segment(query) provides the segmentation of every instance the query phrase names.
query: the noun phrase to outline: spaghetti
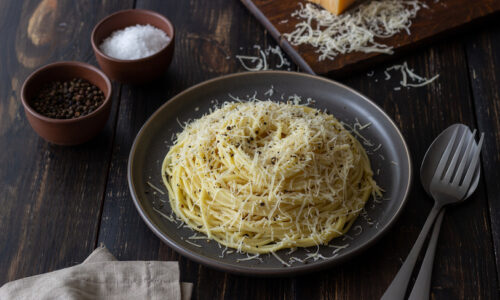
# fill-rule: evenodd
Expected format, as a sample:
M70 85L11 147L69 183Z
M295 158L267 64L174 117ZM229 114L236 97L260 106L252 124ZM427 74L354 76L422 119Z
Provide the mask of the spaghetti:
M179 135L164 159L162 167L162 176L167 189L172 210L190 227L225 246L252 254L273 253L280 249L328 244L330 240L347 232L371 195L379 195L380 191L375 182L366 152L357 140L331 115L306 106L268 101L253 101L241 103L226 103L220 108L187 125Z

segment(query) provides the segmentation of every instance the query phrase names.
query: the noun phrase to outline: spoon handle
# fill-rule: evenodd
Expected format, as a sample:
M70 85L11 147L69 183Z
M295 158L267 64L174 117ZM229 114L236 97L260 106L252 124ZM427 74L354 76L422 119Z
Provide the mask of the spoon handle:
M381 300L402 300L404 299L409 281L420 251L432 225L442 207L442 206L435 204L432 209L415 243L408 256L390 285L381 298Z
M429 299L432 273L433 265L435 254L436 247L444 214L445 209L444 207L439 215L434 226L432 235L423 261L415 283L408 300L414 300Z

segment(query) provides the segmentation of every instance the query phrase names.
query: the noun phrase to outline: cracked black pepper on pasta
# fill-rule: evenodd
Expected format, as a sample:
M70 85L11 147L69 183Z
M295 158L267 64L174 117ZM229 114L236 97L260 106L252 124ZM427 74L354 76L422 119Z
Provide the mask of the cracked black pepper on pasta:
M273 253L281 249L329 244L330 240L346 233L371 195L380 196L380 191L373 178L373 173L366 152L358 141L330 114L305 106L289 103L278 103L270 101L254 101L245 103L226 103L220 108L186 125L165 157L162 168L162 174L173 212L193 229L222 244L240 251L254 254Z

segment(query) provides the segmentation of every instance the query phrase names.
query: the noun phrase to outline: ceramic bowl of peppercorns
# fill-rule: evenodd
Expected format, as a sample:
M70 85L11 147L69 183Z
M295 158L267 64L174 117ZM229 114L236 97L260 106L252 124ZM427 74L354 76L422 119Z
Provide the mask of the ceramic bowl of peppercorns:
M31 74L24 82L21 92L21 98L27 119L34 130L43 138L49 142L60 145L75 145L83 143L93 138L103 129L110 115L112 86L110 81L104 73L92 65L80 62L59 62L44 66Z

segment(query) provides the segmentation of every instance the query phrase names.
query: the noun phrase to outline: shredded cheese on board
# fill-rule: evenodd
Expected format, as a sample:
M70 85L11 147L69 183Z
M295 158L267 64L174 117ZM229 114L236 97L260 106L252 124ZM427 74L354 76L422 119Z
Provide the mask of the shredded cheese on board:
M296 26L294 31L284 35L292 45L297 46L305 44L315 47L319 55L319 61L327 59L333 60L337 55L353 52L359 52L370 53L374 52L392 54L393 48L377 41L391 37L404 30L409 36L412 22L420 9L426 7L424 3L417 0L379 0L364 2L338 16L314 4L308 3L304 5L299 2L300 8L291 15L303 19Z

